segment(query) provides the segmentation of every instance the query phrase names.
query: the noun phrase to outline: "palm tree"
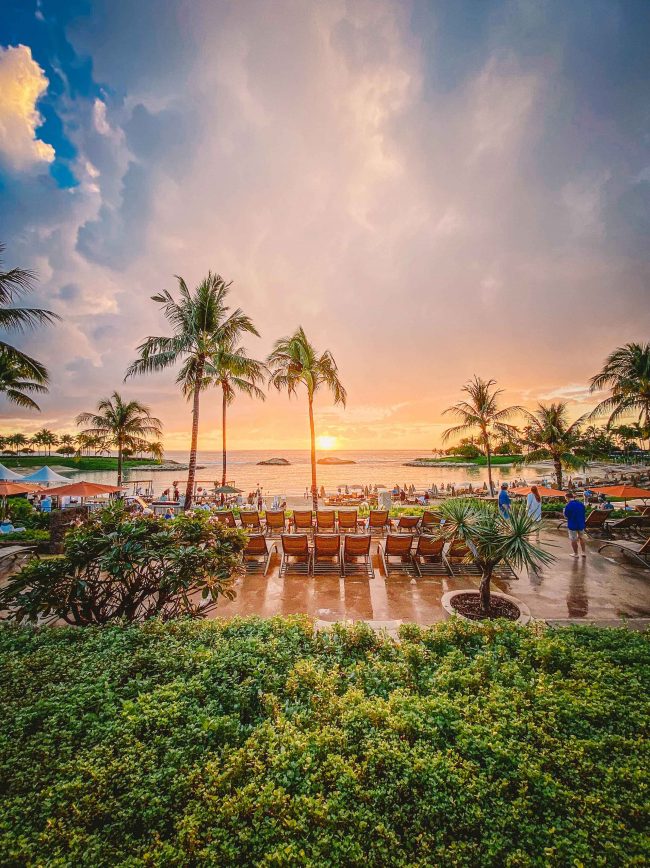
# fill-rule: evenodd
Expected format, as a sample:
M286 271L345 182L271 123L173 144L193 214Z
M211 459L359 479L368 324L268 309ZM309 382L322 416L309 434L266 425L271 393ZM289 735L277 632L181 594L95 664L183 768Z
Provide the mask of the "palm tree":
M563 468L574 470L584 467L589 450L585 446L579 427L585 420L584 415L569 425L566 401L547 405L539 404L533 413L526 411L527 424L521 436L521 444L530 450L524 455L524 463L529 464L545 460L552 460L554 467L558 489L562 489L563 481Z
M57 445L58 441L57 435L52 431L48 429L44 429L40 432L41 438L41 442L47 449L47 455L50 456L52 447Z
M208 382L220 386L222 391L222 485L226 486L227 468L226 423L227 407L233 402L237 391L264 401L266 396L257 384L264 383L266 367L263 363L248 356L244 347L237 346L239 335L235 333L229 341L221 343L216 352L206 363L205 374Z
M21 433L16 433L6 438L9 445L14 447L15 454L18 454L23 451L23 447L27 445L29 441L25 435Z
M497 382L492 379L485 381L476 375L461 390L468 395L468 400L463 400L443 411L443 415L452 414L462 423L447 429L443 433L443 442L447 442L452 437L478 431L480 444L486 454L490 495L494 494L491 463L492 459L491 441L493 436L510 439L514 437L516 429L507 422L515 415L524 413L523 408L515 405L499 409L497 400L503 390L493 388Z
M117 485L122 486L123 457L124 451L135 451L139 448L146 448L149 444L148 437L161 437L161 421L151 415L149 407L137 401L126 401L115 391L110 398L101 399L98 403L96 413L87 412L79 414L76 419L77 425L89 425L83 433L92 437L100 437L106 446L116 448L118 460L117 475Z
M34 377L31 367L23 365L20 361L5 352L0 351L0 393L4 394L8 401L21 407L40 410L39 406L28 393L44 393L48 390L44 384Z
M0 331L12 331L20 333L40 325L49 324L61 318L56 314L47 310L36 308L14 307L9 305L33 291L36 276L33 272L15 267L9 271L0 271ZM48 383L48 372L44 365L0 339L0 351L8 360L19 366L21 376L44 388ZM2 254L5 246L0 243L0 267L2 264Z
M182 362L176 382L180 384L184 395L193 402L191 444L184 508L189 509L193 503L198 440L200 400L200 393L207 385L205 374L206 364L218 351L220 345L227 343L243 332L258 334L250 318L238 309L229 314L230 309L225 303L230 287L221 276L209 272L207 277L191 292L183 279L177 276L180 297L178 302L167 290L152 296L152 300L162 305L164 314L174 331L170 337L148 337L138 348L140 355L128 368L125 379L135 375L156 372Z
M338 375L338 369L331 352L327 350L320 354L307 338L302 327L298 327L294 334L277 340L267 362L270 369L269 384L279 391L286 389L290 397L297 392L298 385L303 384L307 390L311 445L311 469L313 510L317 511L318 501L318 493L316 473L315 427L314 423L313 404L315 394L323 386L330 390L334 397L334 403L345 406L347 395Z
M638 420L643 429L650 429L650 344L629 343L614 350L607 358L601 371L591 379L590 388L592 392L607 388L611 389L612 394L598 404L592 412L593 417L608 414L608 425L631 413L638 416Z

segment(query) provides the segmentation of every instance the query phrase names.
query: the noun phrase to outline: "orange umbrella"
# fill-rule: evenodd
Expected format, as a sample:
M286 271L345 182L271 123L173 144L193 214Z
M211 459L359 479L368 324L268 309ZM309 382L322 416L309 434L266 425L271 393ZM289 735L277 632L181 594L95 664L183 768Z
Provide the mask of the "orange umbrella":
M12 482L4 482L0 482L0 497L6 497L14 495L18 495L40 491L40 487L35 484Z
M540 485L536 487L540 497L564 497L565 493L563 491L545 487ZM511 493L518 495L528 495L531 491L531 485L522 487L511 489Z
M650 498L650 490L626 484L621 484L610 486L601 486L590 489L594 492L606 494L606 496L623 498L627 504L627 499L640 499L645 500Z
M121 491L120 487L82 481L48 489L47 495L63 497L69 496L74 497L90 497L103 494L108 494L117 493Z

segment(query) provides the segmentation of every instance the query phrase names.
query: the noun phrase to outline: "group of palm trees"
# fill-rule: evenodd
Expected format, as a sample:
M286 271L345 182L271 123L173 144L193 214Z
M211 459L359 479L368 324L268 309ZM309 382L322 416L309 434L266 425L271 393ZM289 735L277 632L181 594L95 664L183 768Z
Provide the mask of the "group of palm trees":
M227 472L226 431L227 409L238 392L262 399L266 397L261 387L268 380L268 386L295 396L300 386L304 387L307 396L311 442L312 500L316 509L318 498L314 414L314 397L321 388L330 389L335 403L346 404L346 392L339 377L336 363L330 351L318 352L300 326L292 335L278 339L265 362L251 357L241 342L245 335L260 336L251 319L239 308L232 310L227 303L231 285L219 275L209 272L206 278L192 291L179 276L177 298L166 290L151 297L160 306L172 332L166 336L149 336L138 348L138 357L128 368L125 379L178 366L176 381L183 393L192 403L192 425L185 507L190 507L193 501L196 469L201 394L214 386L222 390L222 485L226 485Z
M650 440L650 344L629 343L613 351L606 360L602 370L590 380L590 391L595 392L608 388L612 392L590 412L571 422L567 402L539 403L533 412L516 405L499 407L499 397L504 391L496 388L496 382L475 377L462 388L467 397L443 411L456 417L459 423L443 432L443 442L463 434L475 433L487 460L489 488L493 493L492 468L493 444L496 439L513 442L523 449L523 461L529 464L550 459L553 463L558 489L563 486L563 470L575 470L583 466L588 459L607 456L610 432L616 432L621 439ZM586 426L588 422L607 415L607 425L604 430ZM638 421L632 425L615 426L623 417L635 415ZM517 416L523 418L523 428L512 423Z

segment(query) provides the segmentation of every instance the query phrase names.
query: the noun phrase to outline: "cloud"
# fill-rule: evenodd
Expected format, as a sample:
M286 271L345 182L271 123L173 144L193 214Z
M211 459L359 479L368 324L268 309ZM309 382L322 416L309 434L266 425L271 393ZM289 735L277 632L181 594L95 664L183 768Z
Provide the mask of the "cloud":
M30 47L23 45L0 48L0 160L6 163L11 170L24 171L53 161L55 156L54 147L36 138L36 130L43 121L36 107L39 98L47 91L49 81L40 66L33 60Z

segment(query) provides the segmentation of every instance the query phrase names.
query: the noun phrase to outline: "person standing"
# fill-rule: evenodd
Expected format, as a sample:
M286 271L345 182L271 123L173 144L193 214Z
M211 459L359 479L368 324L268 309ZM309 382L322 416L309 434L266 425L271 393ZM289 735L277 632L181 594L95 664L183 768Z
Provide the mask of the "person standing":
M498 498L498 508L503 518L508 518L510 514L511 499L509 497L507 489L508 487L506 482L501 482L501 489Z
M585 505L581 501L577 500L575 492L570 492L567 496L567 503L564 509L564 515L567 521L568 534L573 552L573 557L578 559L578 543L580 543L582 557L586 557L585 533L586 519L586 512Z
M542 510L541 497L539 493L537 485L532 485L526 501L528 515L537 522L541 522L542 516Z

